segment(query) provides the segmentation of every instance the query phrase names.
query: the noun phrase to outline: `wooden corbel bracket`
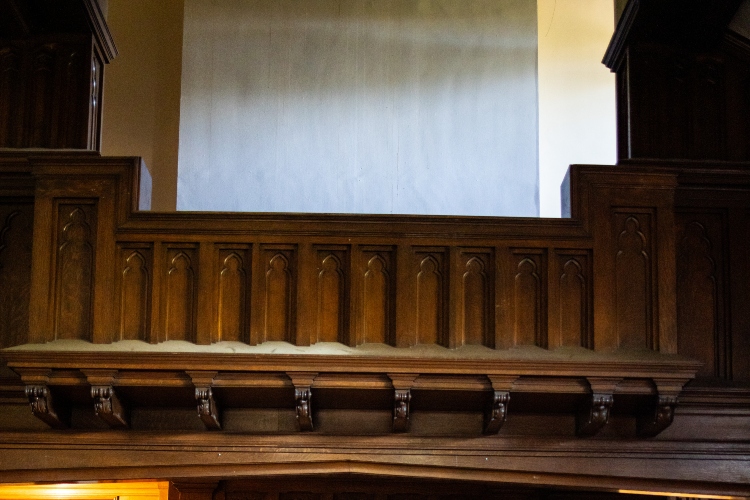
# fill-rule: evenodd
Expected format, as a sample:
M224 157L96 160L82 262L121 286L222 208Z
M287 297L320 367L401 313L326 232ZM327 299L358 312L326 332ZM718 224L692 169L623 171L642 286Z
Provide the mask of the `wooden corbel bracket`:
M508 410L508 406L510 399L510 392L514 383L518 378L518 376L508 375L489 375L488 377L492 385L493 390L493 394L488 411L485 414L483 434L497 434L507 418Z
M641 437L654 437L670 426L674 418L674 412L677 402L678 396L688 379L654 379L654 383L656 387L657 393L654 398L652 406L647 413L638 417L636 426L637 434Z
M21 376L22 380L25 385L25 394L31 406L32 413L38 418L54 429L68 429L70 420L70 408L62 405L57 405L48 386L49 378L49 370L25 370L21 372Z
M117 370L106 370L82 370L88 382L91 386L91 395L94 400L94 408L96 415L109 425L112 429L125 429L129 428L128 410L118 396L114 388Z
M596 435L608 422L613 404L613 395L617 385L621 382L622 378L590 377L588 380L591 390L586 402L579 410L576 417L576 435L584 437L588 437Z
M286 372L290 378L295 389L295 401L296 417L300 431L314 431L312 412L312 395L311 388L317 373L307 372Z
M197 412L200 419L208 430L221 430L220 413L219 407L214 398L212 388L213 382L218 372L214 371L187 371L186 373L190 376L195 388L195 396L197 404Z
M394 390L393 422L392 427L392 432L404 432L408 431L410 420L410 411L411 389L418 375L414 374L387 374L391 380Z

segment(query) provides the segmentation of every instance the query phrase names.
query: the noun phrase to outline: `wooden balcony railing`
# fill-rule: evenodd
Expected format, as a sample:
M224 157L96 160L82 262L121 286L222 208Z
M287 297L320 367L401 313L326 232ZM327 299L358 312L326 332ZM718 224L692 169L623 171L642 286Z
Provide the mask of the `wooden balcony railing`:
M739 380L750 373L742 346L732 352L732 339L742 331L728 322L731 307L736 321L748 321L733 301L748 294L746 251L727 241L748 227L749 172L744 165L631 164L619 167L573 166L567 179L570 218L555 220L481 217L206 213L155 213L142 210L151 181L137 158L103 158L94 154L3 155L0 161L0 294L0 339L7 364L22 376L30 400L52 404L50 387L67 388L66 399L75 402L71 387L91 388L97 404L110 404L108 424L128 425L112 408L117 392L129 392L132 405L139 402L137 386L195 388L205 425L219 427L215 393L229 403L231 391L276 388L284 398L295 398L300 428L311 429L310 391L315 389L393 391L394 430L406 429L411 390L463 390L490 394L488 422L503 417L511 392L578 394L590 398L589 408L603 408L603 415L579 418L579 434L593 434L604 424L614 395L631 394L647 398L652 409L639 428L644 436L657 433L670 423L677 397L685 383L696 375ZM45 413L40 402L35 413L55 427L65 420Z

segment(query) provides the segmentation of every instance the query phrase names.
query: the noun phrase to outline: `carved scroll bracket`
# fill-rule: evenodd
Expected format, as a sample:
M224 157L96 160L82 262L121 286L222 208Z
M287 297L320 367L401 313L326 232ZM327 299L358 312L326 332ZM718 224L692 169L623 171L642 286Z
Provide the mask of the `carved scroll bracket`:
M187 371L186 373L190 376L195 388L195 396L197 403L197 409L198 415L208 430L221 430L220 413L218 405L213 396L212 387L214 379L219 372L213 371Z
M651 437L655 436L667 428L673 422L674 416L674 412L677 402L678 396L687 381L686 379L653 379L657 390L657 395L655 396L652 408L647 414L640 416L637 420L637 434L641 437Z
M585 404L581 406L577 415L576 422L576 431L577 435L586 437L593 436L599 432L608 422L613 402L613 395L617 385L621 382L622 378L611 378L589 377L588 381L591 388L591 392Z
M394 388L393 426L392 427L393 432L405 432L409 429L410 415L410 411L411 389L418 375L416 374L388 374Z
M62 405L58 405L54 400L51 392L48 386L49 378L49 370L45 369L27 369L20 372L22 380L25 385L25 394L31 406L32 413L38 418L54 429L65 429L69 427L70 413L69 407Z
M129 428L128 415L128 409L118 397L114 388L115 381L117 374L117 370L99 369L101 370L92 369L94 370L82 370L91 386L91 395L94 400L94 407L96 415L108 424L112 429L125 429Z
M311 388L317 373L309 372L286 372L291 379L295 389L295 394L296 416L300 431L310 431L314 430L312 414L312 397Z
M508 375L489 375L488 377L492 385L493 390L493 394L489 409L485 415L484 430L484 434L497 434L507 418L509 399L510 401L510 392L514 383L518 378L518 376Z

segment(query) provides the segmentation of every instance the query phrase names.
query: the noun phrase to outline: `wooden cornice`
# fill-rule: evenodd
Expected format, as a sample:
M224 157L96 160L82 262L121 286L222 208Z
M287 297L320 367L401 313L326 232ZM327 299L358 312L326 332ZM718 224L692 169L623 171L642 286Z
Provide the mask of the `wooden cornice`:
M715 46L722 39L729 23L739 7L741 0L694 0L674 1L652 0L630 0L623 11L602 61L604 65L614 72L618 71L627 48L634 42L652 42L681 47L691 48Z

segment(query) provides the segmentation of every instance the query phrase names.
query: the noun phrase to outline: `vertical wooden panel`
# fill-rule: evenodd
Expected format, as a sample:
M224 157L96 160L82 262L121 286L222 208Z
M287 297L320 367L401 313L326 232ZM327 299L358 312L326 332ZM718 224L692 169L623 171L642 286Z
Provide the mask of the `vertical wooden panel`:
M292 342L296 345L303 346L310 345L317 340L317 328L318 274L320 270L320 259L314 246L308 241L302 241L297 247L297 270L295 284L296 292L292 297L292 301L295 312L295 325L292 331Z
M249 339L249 345L255 345L262 343L265 339L265 305L266 261L262 258L262 254L260 245L254 244L251 251L251 260L250 301L249 299L250 308L248 321L250 326Z
M446 302L447 282L447 273L445 269L446 259L444 250L419 250L415 253L417 262L416 275L416 343L421 344L435 344L444 346L448 345L447 332L447 306Z
M92 323L93 279L95 247L95 242L93 237L96 233L96 206L92 204L74 204L60 203L58 207L58 237L57 260L55 282L56 286L55 339L78 339L92 341L93 334Z
M263 335L263 341L279 341L294 342L295 315L293 299L296 293L295 281L296 275L295 249L288 247L263 247L263 259L266 264L264 290L264 307L265 317Z
M165 306L164 319L165 340L184 340L190 342L195 342L196 290L197 283L195 265L197 254L196 249L192 247L182 248L171 247L167 251L168 266L165 278L164 295Z
M149 342L156 343L165 340L166 336L163 307L165 303L165 285L168 266L166 244L156 241L153 247L153 281L151 293L152 298L151 305L151 314Z
M615 263L615 275L616 319L617 345L621 348L644 348L655 349L659 347L654 343L652 324L651 259L650 242L650 229L651 215L643 213L639 214L615 213L615 220L617 248Z
M677 215L677 295L678 352L682 355L702 361L704 365L699 372L700 376L729 378L731 370L729 350L731 343L727 337L728 333L725 323L726 314L723 307L722 250L723 218L720 213L691 214Z
M494 347L493 323L493 317L490 306L493 301L490 284L494 278L492 271L493 267L491 252L479 249L477 250L461 251L459 261L459 274L456 286L459 287L458 307L459 321L459 345L484 345L490 347Z
M329 254L323 260L318 274L317 287L318 304L317 311L317 342L337 342L343 331L341 319L342 312L343 284L344 279L341 262L335 255Z
M317 311L316 318L316 342L340 342L349 345L349 289L348 285L349 267L349 248L317 248L318 272L316 278Z
M494 247L494 256L495 260L494 267L494 310L493 312L495 324L494 333L494 345L496 349L504 349L513 346L513 324L512 320L513 310L513 296L512 275L511 271L514 267L514 257L508 247Z
M18 345L28 342L29 328L29 310L31 275L32 217L33 205L29 203L0 207L0 348Z
M40 147L52 147L50 133L52 122L51 118L54 94L54 74L56 58L55 44L47 43L34 48L32 58L32 72L30 88L33 89L30 95L30 105L28 109L29 114L27 123L28 127L26 140L24 146L29 147L33 146Z
M22 107L17 104L24 101L21 72L22 66L21 47L7 46L0 49L0 147L18 148L22 146L21 138L24 130L23 123Z
M249 321L249 313L247 305L247 290L249 279L248 275L251 268L251 262L249 258L249 252L243 248L221 248L218 253L220 263L218 273L217 311L216 334L214 341L247 341L247 325Z
M416 289L413 271L414 251L407 245L398 245L396 251L396 273L397 277L396 284L396 347L409 347L417 344L416 329L416 318L415 311Z
M395 345L393 325L395 319L394 300L394 292L393 251L389 249L375 250L363 250L364 261L362 295L363 299L362 312L362 336L359 343L383 343L391 345Z
M728 215L729 239L730 243L729 262L727 267L731 270L728 274L727 279L730 288L726 295L731 302L727 309L731 311L731 359L727 361L729 374L732 380L737 382L750 383L750 343L747 336L750 331L750 273L750 260L748 256L749 248L747 236L750 232L750 208L746 197L743 206L731 208Z
M513 345L534 345L547 348L546 312L546 256L544 252L539 250L514 250L515 264L515 274L513 278Z
M216 246L209 241L203 241L198 244L196 259L193 264L193 271L195 283L194 308L195 333L194 342L201 345L210 345L215 339L215 329L217 322L217 313L218 279L217 270L219 266Z
M119 334L117 340L140 340L147 341L149 338L151 290L151 249L147 246L141 248L129 246L122 246L119 250L121 267L119 293Z
M591 306L591 275L589 254L585 251L557 251L557 259L555 293L550 290L551 310L549 341L550 347L577 346L588 348L593 348L593 340Z

